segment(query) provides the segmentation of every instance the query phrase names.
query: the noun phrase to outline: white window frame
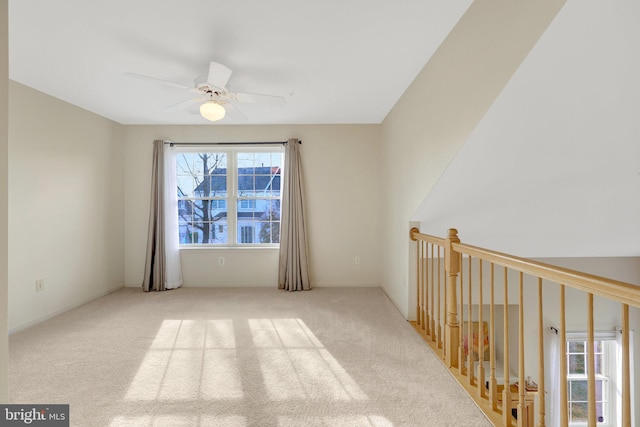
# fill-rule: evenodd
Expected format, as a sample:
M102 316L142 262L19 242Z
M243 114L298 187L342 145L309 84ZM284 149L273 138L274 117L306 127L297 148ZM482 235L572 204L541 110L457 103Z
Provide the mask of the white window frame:
M594 337L595 341L602 341L602 373L596 374L595 378L600 381L604 381L603 400L603 414L606 422L596 424L599 426L615 426L618 411L615 399L615 389L614 382L616 378L616 352L617 344L615 331L608 332L595 332ZM586 426L588 422L571 422L571 381L588 381L587 369L588 365L587 355L588 349L588 337L586 332L573 332L567 334L564 350L567 356L567 383L569 418L569 426ZM585 342L584 356L585 358L585 374L571 374L570 369L569 346L569 342Z
M203 144L199 146L176 146L175 149L180 153L226 153L226 169L227 197L215 197L214 200L225 200L227 211L227 243L180 243L180 249L209 248L248 248L252 247L263 248L279 248L279 243L262 243L258 242L248 243L241 243L238 228L238 202L247 200L249 204L256 199L264 199L279 200L282 207L282 191L284 168L284 146L223 145L209 145ZM238 153L280 153L282 157L280 196L239 197L238 190L237 157ZM200 198L188 198L184 197L179 200L194 200Z

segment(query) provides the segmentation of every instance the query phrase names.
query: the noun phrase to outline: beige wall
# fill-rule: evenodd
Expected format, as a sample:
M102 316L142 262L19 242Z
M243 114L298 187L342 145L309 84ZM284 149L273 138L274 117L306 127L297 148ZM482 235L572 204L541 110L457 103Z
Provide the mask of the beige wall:
M8 217L8 181L7 177L8 155L8 0L0 0L0 403L8 403L8 342L7 338L8 328Z
M379 286L380 236L382 232L381 213L381 187L379 134L377 125L292 125L288 126L126 126L124 137L125 173L125 277L127 286L140 286L143 278L149 204L149 194L152 141L157 138L185 142L227 142L284 141L295 136L304 142L301 148L307 199L312 286ZM277 286L277 250L261 249L184 249L181 253L185 286ZM225 266L218 266L218 257L225 257ZM357 266L354 261L357 255L362 262Z
M124 260L123 255L123 201L121 125L12 81L9 86L10 104L9 163L9 328L13 330L35 323L101 296L123 285ZM35 280L45 280L44 292L35 292Z
M382 124L382 157L384 161L385 205L384 220L386 235L383 243L389 255L384 259L382 282L387 293L405 316L414 316L410 307L415 305L407 280L408 262L408 233L410 221L414 213L433 186L561 7L565 1L539 2L498 2L491 0L483 0L474 2L392 110Z

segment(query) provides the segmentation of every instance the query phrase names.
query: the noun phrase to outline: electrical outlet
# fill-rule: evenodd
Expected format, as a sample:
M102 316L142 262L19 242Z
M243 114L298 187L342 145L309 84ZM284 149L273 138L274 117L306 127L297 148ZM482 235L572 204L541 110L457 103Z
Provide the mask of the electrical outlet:
M225 265L225 258L223 257L219 257L219 265L221 266Z
M44 289L45 284L43 279L39 279L38 281L37 279L35 283L36 287L36 292L40 292L44 291L45 287Z
M354 261L355 264L358 265L360 264L360 258L359 256L355 256Z

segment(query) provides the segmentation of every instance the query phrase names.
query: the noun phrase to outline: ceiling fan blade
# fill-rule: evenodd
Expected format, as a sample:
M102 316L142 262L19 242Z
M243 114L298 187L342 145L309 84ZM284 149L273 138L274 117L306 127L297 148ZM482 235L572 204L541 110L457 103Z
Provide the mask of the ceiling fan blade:
M166 112L174 112L183 110L187 109L192 106L205 101L208 99L205 97L200 97L198 98L192 98L170 106L165 108L163 111Z
M229 68L221 64L212 61L210 64L209 70L207 78L207 83L213 87L221 89L225 89L232 72Z
M255 103L275 105L285 105L286 101L284 97L267 95L256 94L242 93L235 93L235 98L238 102L245 103Z
M248 122L248 119L233 103L229 102L224 104L224 107L226 111L226 116L230 122L237 123L241 123Z
M193 87L179 83L174 82L160 79L153 77L148 76L134 73L125 73L125 76L130 77L136 78L144 80L156 82L171 86L182 89L189 90L193 89Z

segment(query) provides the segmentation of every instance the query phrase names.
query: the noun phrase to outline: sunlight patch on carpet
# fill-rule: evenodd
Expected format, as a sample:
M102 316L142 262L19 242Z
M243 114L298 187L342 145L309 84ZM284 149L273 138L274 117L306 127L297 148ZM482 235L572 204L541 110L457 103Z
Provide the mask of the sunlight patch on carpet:
M271 400L284 400L304 396L311 398L341 400L366 400L367 396L350 376L310 330L301 319L248 319L255 346L262 349L258 354L262 373L267 392Z
M159 330L127 392L125 399L134 401L216 399L241 399L243 395L234 338L233 323L229 318L218 320L165 320Z
M301 397L336 401L367 400L367 396L353 379L301 319L249 319L236 325L232 319L202 320L164 320L155 337L125 396L127 401L153 401L238 400L244 397L241 371L255 365L261 371L263 381L262 385L270 400L279 401ZM250 350L245 349L241 360L236 350L236 339L246 340ZM243 387L257 387L254 383Z
M375 416L353 415L355 416L313 417L306 417L302 418L296 417L278 417L278 427L297 427L301 426L310 427L328 427L339 426L362 427L393 427L393 423L383 416Z
M143 426L156 427L189 427L196 426L205 427L214 426L237 427L247 427L247 422L244 416L217 416L205 415L201 416L195 415L159 415L157 416L137 416L133 417L119 416L113 419L108 427L139 427Z

